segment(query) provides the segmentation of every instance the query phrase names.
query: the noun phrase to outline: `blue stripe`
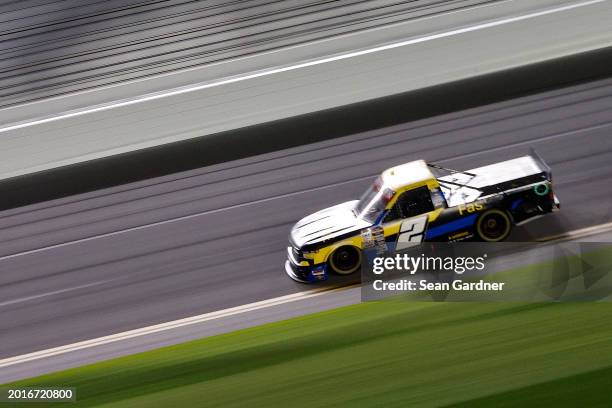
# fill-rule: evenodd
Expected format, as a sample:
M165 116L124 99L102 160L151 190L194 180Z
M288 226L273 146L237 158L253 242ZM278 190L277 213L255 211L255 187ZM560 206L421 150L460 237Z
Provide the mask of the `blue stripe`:
M460 229L468 227L474 224L478 214L473 214L445 224L429 229L426 234L426 239L434 238Z
M518 198L513 202L511 206L511 210L513 211L524 201L523 198Z
M377 218L374 223L374 225L378 225L382 223L382 221L386 215L389 211L390 210L385 210L381 212L381 213Z

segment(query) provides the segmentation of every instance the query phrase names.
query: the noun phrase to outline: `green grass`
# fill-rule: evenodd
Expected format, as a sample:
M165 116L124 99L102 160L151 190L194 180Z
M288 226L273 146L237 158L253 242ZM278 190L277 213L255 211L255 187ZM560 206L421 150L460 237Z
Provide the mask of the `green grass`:
M152 406L190 407L235 406L262 407L399 406L513 407L612 406L612 303L437 303L393 301L365 303L213 337L69 370L15 383L21 386L46 385L76 387L78 401L65 406L147 407Z

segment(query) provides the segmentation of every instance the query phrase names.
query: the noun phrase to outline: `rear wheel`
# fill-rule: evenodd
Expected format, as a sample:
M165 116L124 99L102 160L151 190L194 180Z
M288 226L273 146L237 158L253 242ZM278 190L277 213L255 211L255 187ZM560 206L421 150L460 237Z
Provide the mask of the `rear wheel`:
M491 242L496 242L504 240L510 233L512 225L510 218L507 213L498 209L490 209L482 214L479 218L476 225L476 231L479 238L484 241Z
M361 265L362 256L361 252L358 248L351 246L343 246L336 249L331 255L329 259L329 265L334 272L341 275L347 275L353 273L358 270Z

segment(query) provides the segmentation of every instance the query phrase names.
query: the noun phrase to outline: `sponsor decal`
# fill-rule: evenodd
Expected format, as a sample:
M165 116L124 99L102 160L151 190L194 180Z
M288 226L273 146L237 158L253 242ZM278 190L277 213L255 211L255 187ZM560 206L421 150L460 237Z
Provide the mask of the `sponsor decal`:
M378 255L382 255L388 250L384 234L384 230L382 226L377 225L363 230L361 234L363 242L364 249L373 249Z
M548 183L541 183L543 184L538 184L533 187L535 193L539 196L544 196L549 193L550 188Z
M320 265L315 267L311 270L310 277L311 275L311 280L316 281L325 280L327 279L326 266L324 265Z
M485 199L480 201L476 201L472 203L466 204L462 204L458 205L459 215L470 214L486 209L486 203Z

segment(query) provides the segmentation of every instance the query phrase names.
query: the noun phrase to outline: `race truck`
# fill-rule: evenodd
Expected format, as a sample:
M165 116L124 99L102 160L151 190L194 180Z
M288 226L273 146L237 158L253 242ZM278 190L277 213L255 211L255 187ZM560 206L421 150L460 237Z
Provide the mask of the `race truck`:
M305 283L326 280L329 273L348 275L360 270L364 249L374 246L393 252L405 250L426 241L440 241L451 242L469 240L496 242L506 239L514 225L519 225L559 209L559 202L553 190L551 170L533 148L529 155L465 171L454 170L420 160L411 162L388 169L381 174L358 200L349 201L317 212L298 221L291 229L285 271L294 280Z

